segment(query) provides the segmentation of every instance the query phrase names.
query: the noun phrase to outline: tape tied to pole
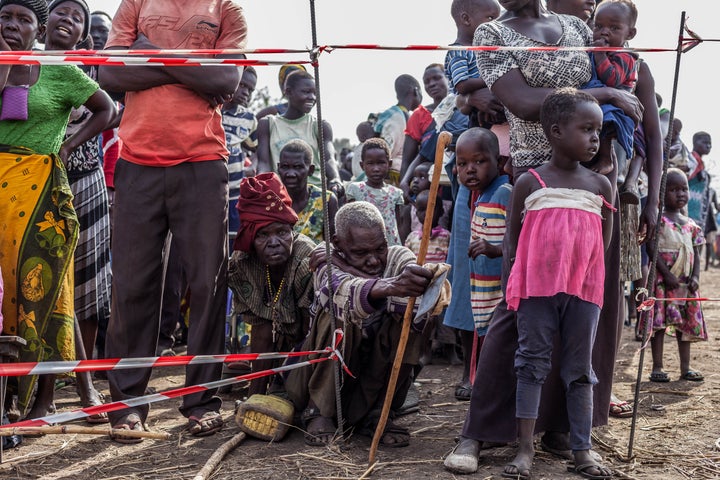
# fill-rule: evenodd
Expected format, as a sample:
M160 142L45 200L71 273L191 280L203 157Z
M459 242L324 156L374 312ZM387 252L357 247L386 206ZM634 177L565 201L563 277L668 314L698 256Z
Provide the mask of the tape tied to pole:
M342 356L337 349L342 339L342 331L339 329L334 331L334 344L318 352L328 355L322 357L314 358L299 362L248 374L210 382L203 384L173 389L164 392L147 395L79 409L68 412L63 412L34 419L30 419L10 424L0 425L0 429L20 427L30 427L57 424L80 419L93 415L101 414L158 402L235 384L240 382L271 375L281 373L331 360L340 362L343 369L349 373L348 367L342 361Z

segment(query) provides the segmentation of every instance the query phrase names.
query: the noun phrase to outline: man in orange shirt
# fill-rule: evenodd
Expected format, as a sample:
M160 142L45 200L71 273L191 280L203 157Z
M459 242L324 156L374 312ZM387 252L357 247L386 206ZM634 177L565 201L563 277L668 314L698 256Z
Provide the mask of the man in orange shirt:
M114 281L111 318L106 343L106 356L111 357L146 357L155 355L159 327L162 273L162 247L169 230L173 235L173 247L177 247L191 292L188 343L188 355L223 353L224 344L224 319L227 291L227 222L228 192L227 153L220 105L231 98L239 83L239 69L231 65L184 68L148 66L100 67L99 81L105 90L125 93L125 109L119 132L123 145L115 171L114 225L112 251ZM231 0L208 2L204 0L123 0L115 16L106 49L204 49L244 48L246 36L246 23L240 7ZM210 435L222 427L221 402L214 389L184 396L180 411L189 421L189 432L198 436ZM110 390L114 401L127 401L144 394L151 374L151 369L109 371ZM149 406L141 405L110 413L112 427L143 431ZM187 366L186 385L190 386L220 379L221 364ZM123 442L139 440L116 437Z

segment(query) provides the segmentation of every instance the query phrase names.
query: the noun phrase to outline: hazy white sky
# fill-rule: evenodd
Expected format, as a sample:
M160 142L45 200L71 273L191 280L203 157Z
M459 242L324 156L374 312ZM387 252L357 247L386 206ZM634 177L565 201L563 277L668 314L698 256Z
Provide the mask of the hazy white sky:
M370 51L338 50L320 57L320 80L323 116L332 126L336 138L345 137L356 143L355 126L371 112L380 112L396 102L392 86L395 77L406 72L419 79L427 64L444 61L444 52ZM451 0L316 0L319 45L365 43L391 45L426 44L447 45L455 39L455 27L449 13ZM720 131L715 118L720 106L719 95L713 86L717 80L711 70L720 52L720 43L706 42L682 56L676 111L676 116L683 121L682 139L690 146L693 132L705 129L720 142ZM675 48L678 36L681 11L686 10L688 17L688 26L703 38L720 38L720 26L716 23L720 13L720 4L715 0L634 0L639 10L638 33L631 46ZM249 25L248 48L304 48L312 45L309 0L240 0ZM674 52L643 54L655 77L657 90L663 98L665 107L670 108L672 87L676 56ZM272 95L280 96L277 80L278 66L259 67L258 87L268 85ZM113 15L120 0L88 0L91 9L103 9ZM264 57L279 60L296 60L304 56L275 55Z

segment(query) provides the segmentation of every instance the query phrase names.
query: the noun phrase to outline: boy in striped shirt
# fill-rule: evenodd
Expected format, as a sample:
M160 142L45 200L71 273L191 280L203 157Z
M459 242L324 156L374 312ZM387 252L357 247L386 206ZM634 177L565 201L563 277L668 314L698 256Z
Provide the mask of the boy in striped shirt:
M473 211L471 219L471 235L468 256L472 259L470 269L471 301L475 331L478 336L483 337L487 330L490 319L496 306L502 298L501 283L502 250L501 246L505 230L506 210L510 200L512 188L507 175L500 175L499 166L499 149L497 137L491 131L481 128L471 128L464 132L458 139L456 148L458 181L472 191L471 204Z

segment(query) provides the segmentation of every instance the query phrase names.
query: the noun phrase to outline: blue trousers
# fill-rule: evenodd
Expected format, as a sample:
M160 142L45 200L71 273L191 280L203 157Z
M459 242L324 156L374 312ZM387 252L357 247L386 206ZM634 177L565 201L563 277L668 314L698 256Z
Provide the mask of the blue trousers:
M591 436L593 405L593 385L598 382L592 367L592 352L601 307L564 293L560 293L550 297L533 297L521 300L517 312L518 347L515 357L515 368L517 379L516 415L520 419L537 419L542 386L551 369L551 360L554 335L559 334L561 341L561 356L560 374L566 393L568 417L570 425L570 445L573 450L586 450L591 448Z

